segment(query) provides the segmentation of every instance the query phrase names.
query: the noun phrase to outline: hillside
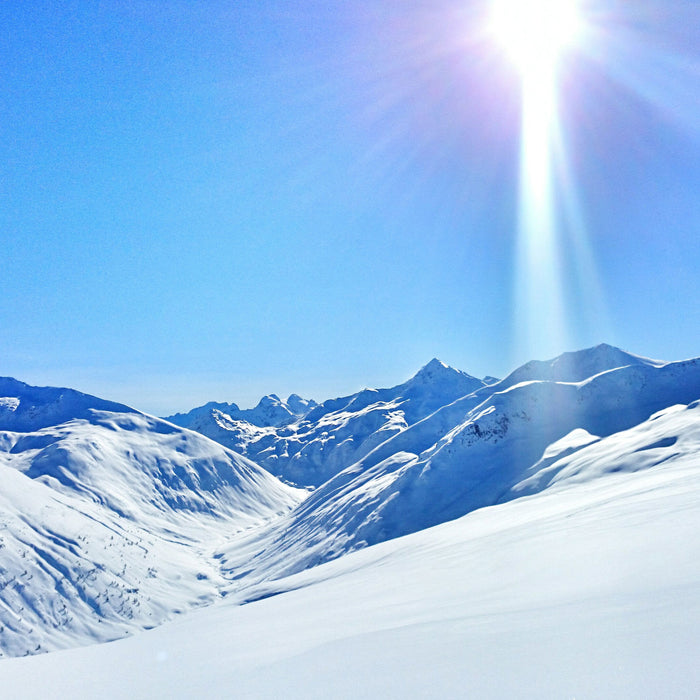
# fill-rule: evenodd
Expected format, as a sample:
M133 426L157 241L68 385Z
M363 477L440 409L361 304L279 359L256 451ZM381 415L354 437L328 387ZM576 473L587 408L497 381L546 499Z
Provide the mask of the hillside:
M450 522L355 553L275 583L263 584L254 592L259 601L242 606L227 601L128 640L0 663L0 679L4 692L19 700L98 696L106 699L187 698L196 696L249 698L472 697L483 699L601 698L665 700L694 700L699 686L700 554L697 533L700 527L699 408L674 408L619 437L604 438L576 455L576 473L585 479L568 478L535 495L480 510ZM634 454L646 458L645 468L597 474L601 457L631 466ZM677 435L675 454L667 443Z
M209 551L214 543L290 509L306 494L287 487L246 459L197 434L127 408L75 392L33 387L2 379L3 405L13 407L10 414L0 415L0 426L16 429L0 431L0 654L19 655L115 638L153 626L188 609L219 599L224 582Z

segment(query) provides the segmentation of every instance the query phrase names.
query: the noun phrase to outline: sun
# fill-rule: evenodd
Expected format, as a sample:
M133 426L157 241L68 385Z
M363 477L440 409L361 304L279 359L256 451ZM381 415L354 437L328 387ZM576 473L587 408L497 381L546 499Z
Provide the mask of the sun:
M540 71L549 72L554 68L562 52L575 43L581 32L583 22L578 0L492 0L490 26L492 34L524 78Z

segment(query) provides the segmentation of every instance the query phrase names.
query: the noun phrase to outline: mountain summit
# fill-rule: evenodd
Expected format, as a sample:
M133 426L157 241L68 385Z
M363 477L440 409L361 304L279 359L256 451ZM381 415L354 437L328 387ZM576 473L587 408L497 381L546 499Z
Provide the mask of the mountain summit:
M318 486L377 447L381 443L431 414L442 406L486 386L486 382L449 366L437 359L433 359L405 382L392 388L364 389L352 395L328 400L319 405L293 395L284 403L275 394L264 397L255 409L227 413L211 404L167 419L181 426L195 430L252 459L283 480L302 486Z
M370 453L385 454L405 442L410 452L427 450L450 427L454 427L466 414L491 396L526 382L579 382L622 367L661 367L664 363L636 356L606 343L579 351L566 353L547 361L531 361L513 371L501 381L492 377L479 379L433 358L408 380L394 387L379 389L364 389L352 395L328 400L320 404L295 399L283 402L275 395L264 397L255 409L240 412L234 404L211 404L167 419L177 424L197 431L248 457L285 481L302 486L318 486ZM436 412L430 423L422 424ZM236 409L227 412L226 405Z
M0 430L29 432L74 419L88 419L95 410L132 413L136 411L127 406L106 400L68 388L42 387L32 386L10 377L0 377Z
M700 420L696 398L700 397L700 360L665 363L627 357L604 346L580 353L564 355L550 362L530 363L511 375L530 378L512 384L507 379L450 402L414 424L401 426L358 460L326 481L284 519L278 531L270 534L276 545L264 548L265 569L284 576L357 549L415 532L461 516L476 510L535 493L559 482L558 470L569 470L568 461L557 467L552 464L587 448L600 462L575 473L582 480L622 471L621 461L605 461L605 449L591 447L607 438L620 454L638 450L641 454L624 457L624 471L651 466L676 457L677 436L663 434L643 445L645 437L655 433L654 413L688 407L690 423ZM639 441L633 443L624 433L644 424ZM585 366L595 373L576 382L569 380ZM231 556L231 569L239 572L241 564ZM689 440L684 455L693 449ZM613 368L621 358L626 363Z
M164 419L179 426L196 430L205 434L212 431L213 425L218 425L217 415L223 416L225 421L243 421L257 427L281 426L303 416L317 405L315 401L304 399L296 394L292 394L287 401L283 401L275 394L270 394L261 398L257 405L251 409L240 409L236 403L226 403L210 402L185 413L180 413L169 416Z
M593 347L577 351L564 353L549 361L530 361L515 370L502 381L501 387L511 386L524 381L541 380L567 382L577 382L593 376L619 367L640 365L651 366L662 366L663 362L646 358L629 353L609 344L603 343Z

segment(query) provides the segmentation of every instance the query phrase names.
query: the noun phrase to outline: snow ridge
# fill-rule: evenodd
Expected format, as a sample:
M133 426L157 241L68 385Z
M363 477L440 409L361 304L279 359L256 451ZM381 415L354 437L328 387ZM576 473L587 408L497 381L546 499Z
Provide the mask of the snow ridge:
M255 421L247 420L243 411L228 412L215 404L167 419L199 432L247 456L284 481L302 486L319 486L333 476L360 459L384 442L432 413L447 403L486 387L487 383L449 366L434 358L403 384L387 389L365 389L352 395L328 400L319 405L312 402L299 402L292 396L285 404L274 396L264 398L255 410ZM263 402L289 410L292 405L302 410L295 417L279 421L262 421L259 416Z
M64 422L68 420L88 417L91 409L122 412L135 412L130 408L124 405L102 399L67 388L34 387L9 377L0 377L0 430L29 432Z
M275 577L288 575L361 548L421 530L521 495L529 495L559 482L551 475L562 466L552 467L549 462L577 452L604 437L619 435L647 422L653 414L677 405L692 407L693 420L700 418L695 401L700 395L700 360L665 363L639 361L602 371L578 382L541 379L496 385L493 393L484 398L483 389L453 402L392 437L318 488L315 492L270 530L255 575L264 570ZM231 572L240 572L239 550L225 550L223 559ZM600 369L598 347L585 359L587 366ZM590 479L607 473L603 465L580 472ZM673 450L677 441L659 437L659 449ZM548 378L559 362L542 364L543 375ZM619 357L604 350L615 365ZM649 463L637 455L639 465Z

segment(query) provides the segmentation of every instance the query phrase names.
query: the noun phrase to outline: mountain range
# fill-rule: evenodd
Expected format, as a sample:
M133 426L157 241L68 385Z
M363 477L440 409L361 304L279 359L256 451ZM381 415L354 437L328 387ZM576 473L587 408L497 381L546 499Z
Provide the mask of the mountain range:
M598 508L642 484L659 483L659 493L674 493L669 484L700 472L700 361L663 362L633 355L606 344L549 360L529 362L502 379L473 377L434 359L403 384L387 389L370 389L319 403L293 395L285 401L271 394L252 409L241 410L235 403L213 403L163 419L69 389L35 388L10 378L0 379L0 654L20 656L116 639L161 625L197 607L251 605L334 577L361 554L394 542L418 562L416 547L450 521L472 523L465 517L480 512L506 515L544 498L548 504L583 502L595 488ZM692 566L685 585L700 587Z

